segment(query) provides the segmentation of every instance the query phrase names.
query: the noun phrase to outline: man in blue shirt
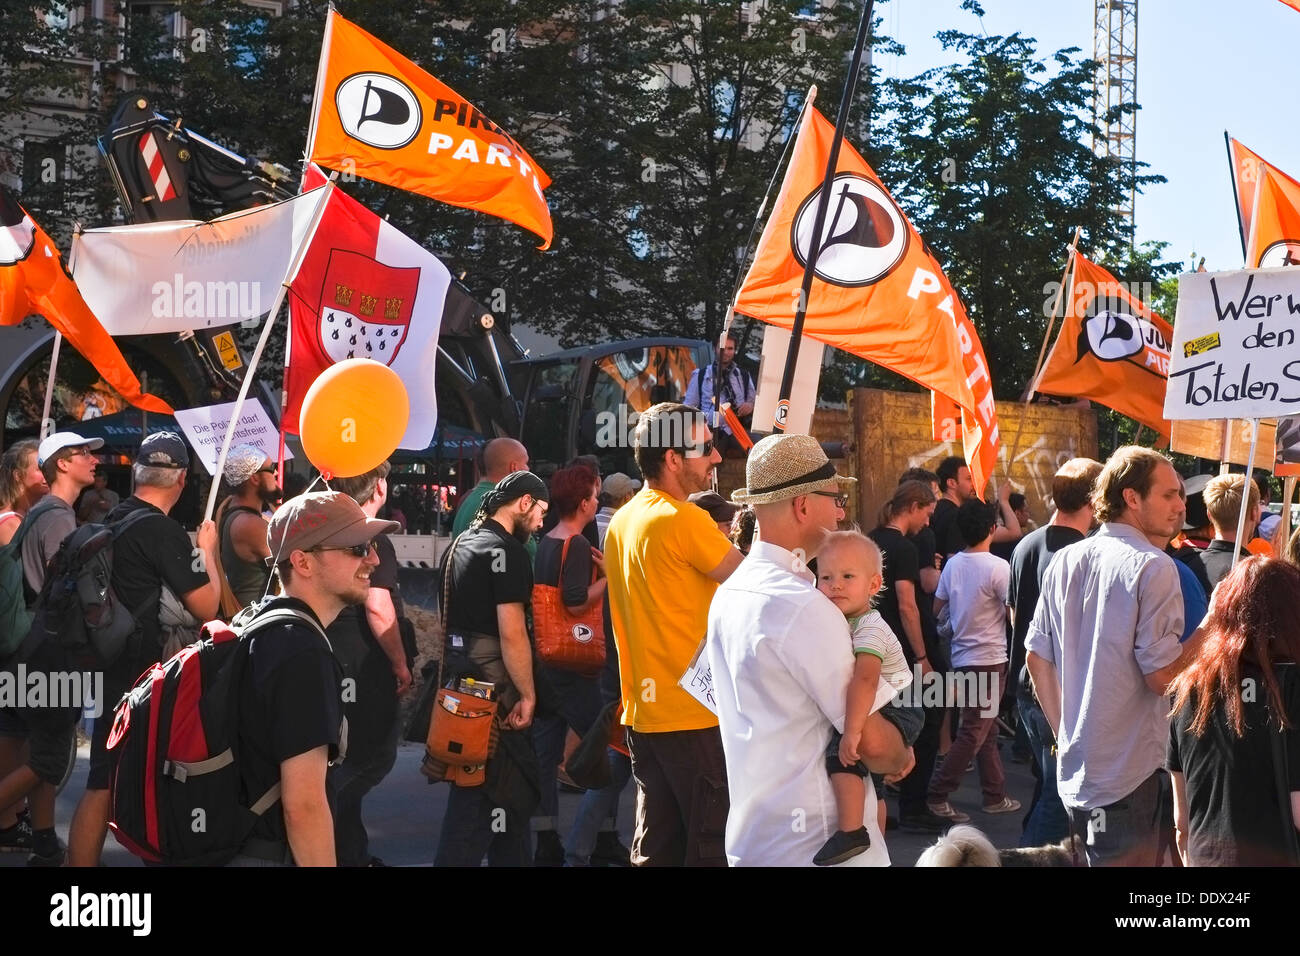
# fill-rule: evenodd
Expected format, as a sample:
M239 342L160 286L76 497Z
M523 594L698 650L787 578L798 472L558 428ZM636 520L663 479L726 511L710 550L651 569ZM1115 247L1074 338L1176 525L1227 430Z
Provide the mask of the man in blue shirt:
M683 404L701 409L707 417L708 424L713 428L713 418L715 391L719 412L723 403L730 403L732 410L746 428L751 427L755 398L755 386L752 378L734 362L738 341L736 333L729 331L721 355L721 372L717 371L717 362L696 371L689 381ZM744 451L724 420L720 416L714 429L715 445L725 457L732 450L743 457Z

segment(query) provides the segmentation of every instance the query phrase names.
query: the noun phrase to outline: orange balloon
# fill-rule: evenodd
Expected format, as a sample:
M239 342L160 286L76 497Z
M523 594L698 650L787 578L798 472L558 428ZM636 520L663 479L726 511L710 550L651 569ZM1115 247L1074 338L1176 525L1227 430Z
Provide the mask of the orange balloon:
M356 358L336 363L320 374L310 387L302 403L300 415L300 436L307 459L324 474L331 477L350 477L362 474L378 466L395 450L406 430L410 411L408 394L400 377L386 365L370 359Z

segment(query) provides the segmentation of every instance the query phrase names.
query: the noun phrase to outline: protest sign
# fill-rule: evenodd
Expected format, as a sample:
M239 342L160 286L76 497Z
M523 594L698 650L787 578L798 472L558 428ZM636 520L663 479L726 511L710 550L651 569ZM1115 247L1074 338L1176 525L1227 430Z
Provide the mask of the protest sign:
M236 403L229 403L175 411L175 417L202 464L210 475L214 473L219 453ZM274 461L279 456L279 432L258 399L250 399L245 402L230 444L248 444L256 446ZM283 454L286 460L294 457L286 447Z
M697 701L715 715L717 714L717 705L714 695L711 667L705 651L707 639L701 641L686 671L678 682L678 686L685 690Z
M1300 412L1300 353L1295 326L1300 315L1300 268L1185 274L1179 277L1179 295L1164 412L1166 419L1251 419L1284 416Z

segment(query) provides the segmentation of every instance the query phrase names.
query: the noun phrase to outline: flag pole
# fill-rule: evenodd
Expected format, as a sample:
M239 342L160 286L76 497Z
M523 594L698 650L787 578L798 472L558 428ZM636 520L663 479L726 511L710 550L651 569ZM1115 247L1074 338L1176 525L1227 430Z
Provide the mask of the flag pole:
M1081 227L1076 227L1071 243L1067 248L1067 259L1049 321L1037 360L1035 369L1021 397L1021 402L1028 402L1032 397L1045 357L1048 343L1052 333L1074 262L1074 257L1081 234Z
M53 433L54 429L50 416L52 405L52 398L62 339L61 332L56 329L53 345L50 367L47 379L41 423L39 434L41 441Z
M870 31L873 0L865 1L832 140L826 170L818 199L811 240L795 314L773 425L774 433L784 433L800 348L808 300L822 241L822 235L830 203L830 191L833 184L845 128L861 69L863 54Z
M782 154L775 168L757 212L744 248L744 253L740 263L741 267L749 255L755 235L761 225L772 190L796 139L798 123L787 136ZM746 275L743 269L739 269L730 304L730 308L724 320L724 335L732 326L739 297ZM818 89L814 83L810 87L800 111L801 120L809 105L814 102Z
M1267 174L1263 169L1258 169L1256 179L1254 194L1252 201L1251 225L1250 229L1252 233L1256 230L1258 224L1259 206L1262 195L1264 179ZM1243 244L1243 260L1244 268L1255 268L1256 264L1251 263L1249 259L1249 236Z
M737 278L730 301L728 310L723 320L722 331L719 338L719 351L725 346L725 341L734 324L739 297L746 275L743 267L753 245L754 237L763 221L768 200L796 139L799 124L796 125L786 138L782 154L775 167L744 246L744 252L739 263ZM814 83L810 87L800 111L801 120L809 105L814 102L817 92L817 87ZM712 429L717 430L719 417L718 404L715 394ZM713 474L716 481L716 469Z
M239 417L262 355L287 294L290 285L297 275L307 251L313 240L335 188L333 182L327 182L312 220L281 284L258 341L239 391L213 472L213 480L209 493L204 515L204 522L211 519L220 485L220 479Z
M63 336L56 328L44 399L39 436L42 440L54 432L54 425L50 418L53 393ZM78 240L82 232L82 225L79 221L74 223L73 232L67 267L68 275L72 274L77 252ZM145 392L142 386L141 393Z
M328 58L328 53L332 30L333 18L336 12L333 2L329 2L327 9L326 23L322 38L322 44L313 96L311 113L303 166L304 170L311 161L319 120L319 108L321 93L324 87Z
M1224 139L1230 167L1230 177L1233 187L1233 200L1238 222L1244 262L1247 252L1247 236L1241 213L1240 188L1237 179L1237 169L1231 146L1231 141L1228 131L1224 129Z
M1035 369L1021 397L1018 421L1010 452L1004 466L1004 475L1007 480L1011 481L1011 471L1019 449L1030 402L1035 392L1035 386L1041 372L1047 348L1063 298L1068 311L1070 299L1065 296L1065 291L1068 286L1082 227L1076 227L1071 243L1067 248L1067 260L1038 357Z

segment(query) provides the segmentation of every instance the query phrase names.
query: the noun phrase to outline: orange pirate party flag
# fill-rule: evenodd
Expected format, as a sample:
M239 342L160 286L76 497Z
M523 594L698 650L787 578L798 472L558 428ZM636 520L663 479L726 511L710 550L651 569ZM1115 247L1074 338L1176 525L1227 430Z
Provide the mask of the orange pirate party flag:
M961 439L977 493L981 493L996 462L999 436L991 379L980 339L961 302L932 253L864 159L846 139L841 147L802 334L890 369L941 395L961 410ZM737 312L791 330L805 266L813 240L815 211L828 161L834 128L809 102L805 107L789 168L737 299Z
M539 235L547 249L553 237L553 227L544 191L551 179L514 138L456 92L393 49L330 9L325 30L307 146L307 159L324 166L509 220Z

